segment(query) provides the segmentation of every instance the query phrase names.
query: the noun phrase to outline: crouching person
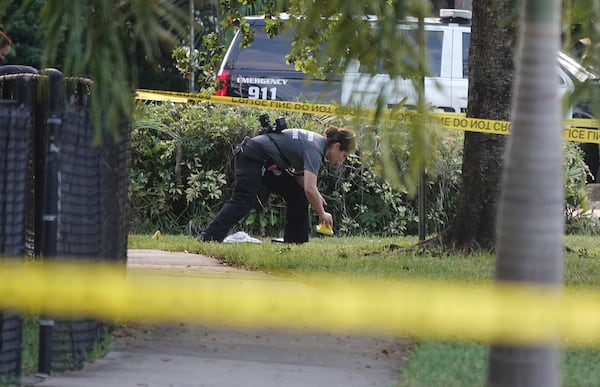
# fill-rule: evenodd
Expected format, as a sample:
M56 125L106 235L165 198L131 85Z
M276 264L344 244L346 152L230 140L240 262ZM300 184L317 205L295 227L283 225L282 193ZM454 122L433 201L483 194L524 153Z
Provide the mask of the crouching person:
M331 214L325 210L326 202L317 188L318 173L323 161L334 163L343 162L356 147L355 133L347 129L330 126L325 130L325 136L303 129L286 129L278 133L262 134L246 140L236 148L234 160L235 180L231 197L205 229L196 237L200 241L222 241L233 226L250 212L254 205L257 193L264 187L283 197L286 203L286 216L284 232L284 243L303 243L308 241L309 229L309 214L308 204L310 203L317 213L321 222L333 227L333 219ZM297 171L289 174L289 170Z

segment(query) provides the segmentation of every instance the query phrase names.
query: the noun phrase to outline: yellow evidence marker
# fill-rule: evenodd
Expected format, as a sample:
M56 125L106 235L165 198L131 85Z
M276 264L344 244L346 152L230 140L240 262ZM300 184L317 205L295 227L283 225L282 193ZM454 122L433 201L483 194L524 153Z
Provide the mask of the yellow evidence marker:
M316 230L317 232L322 234L331 236L334 234L332 228L326 223L321 223L316 226Z

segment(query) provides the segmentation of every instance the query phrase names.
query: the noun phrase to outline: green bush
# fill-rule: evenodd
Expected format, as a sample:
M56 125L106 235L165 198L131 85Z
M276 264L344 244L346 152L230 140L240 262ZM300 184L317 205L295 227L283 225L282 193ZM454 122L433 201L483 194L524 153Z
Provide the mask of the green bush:
M132 134L132 158L131 185L132 229L138 232L151 231L157 228L168 233L179 233L196 225L204 224L213 217L229 194L233 146L247 135L251 135L255 128L255 119L243 111L209 104L186 104L163 103L157 104L140 105L136 124Z
M594 217L589 214L588 190L586 185L587 177L590 172L583 159L583 152L577 143L567 142L565 146L565 173L564 177L565 197L566 234L597 235L600 231L600 223L598 218Z
M177 233L196 234L209 222L229 197L233 181L232 167L234 147L245 137L255 135L259 126L257 117L264 112L275 118L280 112L207 103L178 104L166 102L142 104L138 106L136 125L132 134L131 209L131 228L133 232L148 233L158 229L165 233ZM411 151L411 137L408 130L382 125L376 131L360 122L300 113L285 113L288 127L300 127L321 133L328 124L344 126L356 131L359 138L359 150L341 165L327 165L320 171L319 188L328 203L328 210L334 214L337 235L379 235L383 236L416 235L418 231L418 209L416 197L409 197L406 189L389 183L381 177L383 158L391 159L400 175L408 170L408 162ZM449 220L453 217L460 180L462 157L462 132L442 131L431 135L435 150L426 169L426 229L429 235L437 234L447 226ZM567 218L570 232L584 228L581 213L575 209L586 208L585 185L585 167L575 146L569 145L567 154L566 193ZM283 228L285 205L277 195L267 195L233 231L240 229L255 235L278 236ZM312 221L315 225L319 218L311 210ZM394 133L394 140L385 137L382 133Z

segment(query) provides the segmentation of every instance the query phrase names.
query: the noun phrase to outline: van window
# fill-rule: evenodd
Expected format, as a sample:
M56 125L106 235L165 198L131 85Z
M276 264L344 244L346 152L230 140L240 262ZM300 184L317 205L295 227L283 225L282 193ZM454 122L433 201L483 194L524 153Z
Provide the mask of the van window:
M462 52L463 64L463 78L468 78L468 67L470 39L470 33L468 32L463 32L462 35L462 46L463 54Z
M285 64L285 58L291 48L291 36L289 31L282 32L277 36L271 39L267 35L261 27L256 29L255 39L250 46L239 50L239 54L233 69L244 70L252 70L259 69L262 71L295 71L293 64Z
M443 44L443 31L429 31L425 30L425 36L428 60L428 69L431 77L441 77L442 48Z
M434 77L441 77L442 48L443 46L443 31L435 31L425 30L426 56L427 54L426 63L429 76ZM414 28L413 29L405 30L406 34L406 38L414 48L417 46L417 32ZM377 60L376 67L379 73L385 73L385 71L381 60ZM405 63L409 63L413 67L417 67L414 59L407 56L405 59ZM360 65L359 72L364 73L368 73L367 66Z

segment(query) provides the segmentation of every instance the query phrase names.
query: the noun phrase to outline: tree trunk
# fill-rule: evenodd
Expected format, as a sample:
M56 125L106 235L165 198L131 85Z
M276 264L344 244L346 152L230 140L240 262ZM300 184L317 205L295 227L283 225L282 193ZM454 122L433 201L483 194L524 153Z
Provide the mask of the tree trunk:
M469 98L467 115L470 117L503 120L510 120L510 107L514 74L513 57L514 43L516 34L514 26L508 16L512 14L512 0L497 0L495 1L476 1L473 5L473 19L469 58ZM506 137L502 135L495 135L465 132L462 171L462 187L457 208L456 216L443 235L444 244L460 249L470 250L474 248L493 248L495 237L495 223L496 205L499 191Z
M560 46L560 0L525 0L520 35L515 96L513 107L513 127L509 142L502 189L498 210L498 232L496 246L496 281L534 283L547 285L548 296L558 296L562 280L562 257L564 246L564 216L562 107L559 92L559 76L556 56ZM536 346L492 346L489 353L488 386L535 386L556 387L560 385L560 356L557 337Z

